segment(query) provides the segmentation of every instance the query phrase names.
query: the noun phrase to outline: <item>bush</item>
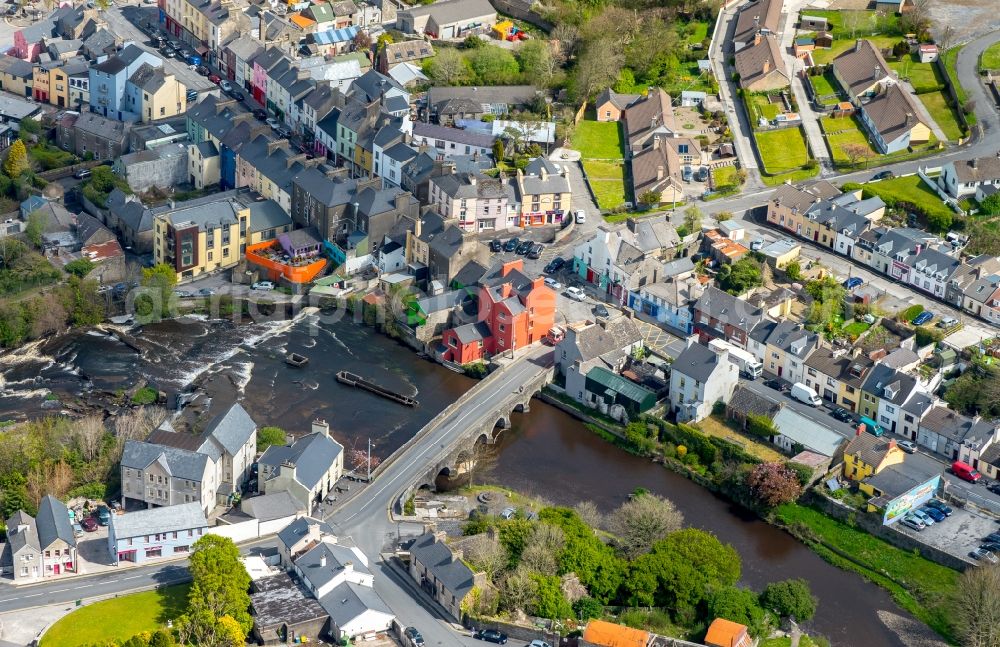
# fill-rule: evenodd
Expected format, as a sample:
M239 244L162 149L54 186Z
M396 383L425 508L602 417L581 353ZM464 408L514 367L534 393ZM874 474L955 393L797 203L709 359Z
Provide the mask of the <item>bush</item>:
M257 448L261 453L271 446L282 446L287 443L286 434L281 428L273 426L267 426L259 429L257 433Z
M151 387L146 386L137 390L135 394L132 397L132 403L136 405L150 405L156 403L158 396L158 391Z
M481 379L485 377L488 372L486 364L480 361L481 362L473 362L462 365L465 375L477 379Z
M83 278L95 267L93 262L86 258L80 258L66 264L63 269L68 273Z

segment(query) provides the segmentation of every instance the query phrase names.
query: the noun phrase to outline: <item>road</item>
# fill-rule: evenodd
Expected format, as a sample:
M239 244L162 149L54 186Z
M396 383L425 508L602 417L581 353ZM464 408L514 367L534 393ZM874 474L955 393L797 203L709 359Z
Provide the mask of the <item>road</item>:
M786 0L784 7L785 17L781 39L781 52L789 76L790 88L798 105L798 111L802 121L802 126L812 155L826 170L831 164L830 156L819 121L819 116L812 108L802 80L798 73L803 67L803 61L794 56L792 52L796 31L795 27L800 9L810 2L807 0Z
M856 435L856 426L838 421L830 415L829 403L824 402L822 407L811 407L791 398L787 393L779 392L765 385L763 380L741 380L741 384L753 392L773 401L779 402L813 422L830 429L847 439ZM926 456L940 464L944 480L948 483L947 490L960 498L970 499L981 507L987 507L1000 514L1000 496L994 494L981 485L970 484L944 471L951 463L946 457L926 451L924 448L918 448L919 453ZM902 436L886 432L887 436L900 440L908 439Z

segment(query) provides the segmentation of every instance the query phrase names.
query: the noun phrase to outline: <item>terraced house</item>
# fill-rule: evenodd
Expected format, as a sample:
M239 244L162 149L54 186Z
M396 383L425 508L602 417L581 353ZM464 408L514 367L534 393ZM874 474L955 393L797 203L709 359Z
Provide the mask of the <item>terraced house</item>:
M20 509L6 520L7 538L0 560L0 566L13 577L14 582L21 583L63 575L78 573L77 542L70 523L69 512L65 504L49 494L41 499L36 518Z
M827 348L819 348L805 360L805 368L804 383L815 390L821 398L852 412L858 412L861 398L861 390L868 375L875 363L857 348L850 352L835 351Z

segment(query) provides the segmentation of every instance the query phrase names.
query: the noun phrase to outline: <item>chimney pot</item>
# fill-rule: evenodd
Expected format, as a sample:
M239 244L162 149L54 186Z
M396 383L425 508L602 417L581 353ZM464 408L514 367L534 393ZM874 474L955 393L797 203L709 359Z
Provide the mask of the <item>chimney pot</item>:
M326 555L325 553L320 556L320 562L319 564L321 568L325 568L327 564L327 560Z

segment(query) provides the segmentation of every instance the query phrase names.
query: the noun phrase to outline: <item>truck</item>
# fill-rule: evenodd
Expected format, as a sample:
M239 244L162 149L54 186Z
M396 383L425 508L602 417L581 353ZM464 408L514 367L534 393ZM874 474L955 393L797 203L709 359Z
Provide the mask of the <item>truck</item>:
M816 392L811 388L800 382L798 382L792 385L790 392L791 397L805 404L816 407L820 405L822 401Z
M740 374L747 379L752 380L756 380L762 373L764 364L751 353L736 346L724 340L719 339L715 339L709 342L709 346L718 351L723 349L728 351L730 360L738 366L740 370Z
M951 470L954 475L961 479L971 483L978 483L981 479L981 474L971 466L961 461L954 461L951 467Z

